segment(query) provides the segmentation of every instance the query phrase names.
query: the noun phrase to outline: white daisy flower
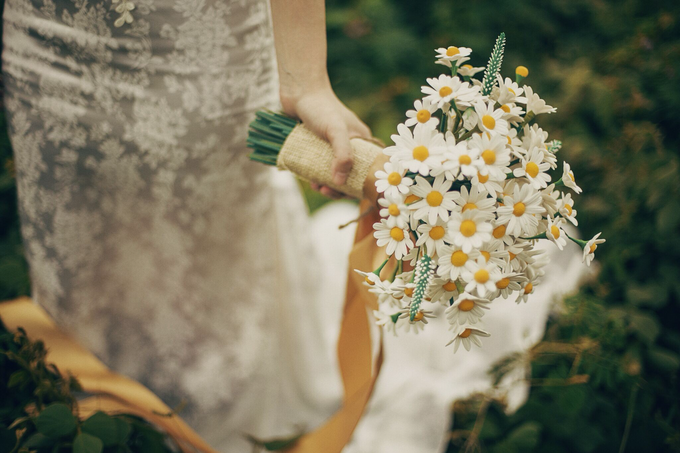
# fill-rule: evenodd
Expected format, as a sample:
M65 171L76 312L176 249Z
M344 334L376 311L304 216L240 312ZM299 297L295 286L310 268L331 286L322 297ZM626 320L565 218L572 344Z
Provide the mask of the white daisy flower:
M527 101L526 102L526 109L527 113L532 112L536 115L546 113L552 113L556 112L556 108L548 105L536 94L530 86L526 85L525 84L524 89Z
M404 320L403 329L405 332L409 332L412 328L416 334L424 329L425 325L428 324L428 318L433 318L435 317L432 311L428 310L419 310L415 315L413 321L410 320L410 308L405 308L398 313L400 313L399 320Z
M477 149L482 159L483 163L479 171L482 175L490 175L491 179L495 181L502 181L506 179L506 174L510 171L508 167L511 159L510 152L506 147L507 139L501 135L476 134L469 140L468 147Z
M496 100L500 105L518 103L526 104L527 100L526 98L520 96L524 93L524 89L507 77L504 79L499 75L497 75L498 85L498 96Z
M489 220L495 218L496 201L495 198L490 198L486 192L479 192L477 186L472 185L470 190L465 186L461 187L459 192L454 192L454 201L457 205L456 212L465 212L469 210L478 210L486 220Z
M419 226L417 230L420 235L416 243L416 247L425 246L426 253L432 257L438 256L441 249L446 246L444 239L447 233L446 226L446 222L438 218L435 224L424 223Z
M408 322L399 318L399 312L391 315L378 310L373 311L376 321L376 325L381 326L388 333L392 333L396 336L399 329L403 324Z
M533 148L527 155L521 157L521 167L513 170L514 177L525 177L536 190L546 188L551 179L550 175L546 173L550 168L549 164L543 161L544 156L541 150L537 148Z
M553 217L558 210L558 200L561 194L560 191L555 190L555 183L548 185L542 192L541 190L542 205L545 209L547 214Z
M458 279L467 268L465 267L469 260L474 260L479 256L479 252L476 250L472 250L466 254L460 247L446 246L441 249L437 264L437 274L443 278L453 281Z
M386 246L386 251L387 255L392 255L394 254L397 259L401 259L414 245L408 230L406 229L395 226L391 227L387 225L387 222L383 219L381 222L373 224L374 232L374 236L377 240L378 247Z
M522 289L521 285L528 280L524 275L514 272L504 272L501 279L497 282L496 281L496 286L498 294L496 297L502 297L506 299L512 294Z
M404 202L404 197L400 194L396 196L386 196L378 199L378 204L383 207L379 212L380 216L386 219L388 227L397 226L400 228L407 228L409 217L409 212L408 208Z
M506 250L508 254L508 264L515 272L521 272L525 270L527 266L532 265L534 262L534 252L539 253L541 252L532 250L532 243L529 241L518 240L517 242L507 248Z
M578 226L578 222L576 218L577 214L577 210L573 209L574 203L571 197L571 194L567 193L568 194L562 194L562 198L559 202L559 206L558 211L561 216L573 224L573 225Z
M445 221L449 220L449 212L457 207L453 201L456 192L449 192L452 182L445 179L446 178L442 175L436 177L432 185L424 178L420 176L416 176L416 185L412 187L411 192L422 199L408 207L414 211L413 218L419 220L427 218L427 222L434 225L438 217Z
M469 253L474 249L479 249L483 243L491 239L492 226L484 214L477 209L472 209L462 213L452 212L448 225L448 234L447 241L461 248L465 253Z
M450 305L449 301L458 296L458 291L455 282L447 278L435 277L430 285L428 289L428 294L432 302L439 303L448 307Z
M423 100L416 100L414 103L414 109L406 112L407 119L404 124L409 127L414 126L419 123L424 124L432 128L436 128L439 123L439 119L431 115L438 110L437 106L431 103L427 98Z
M500 108L503 112L502 118L508 122L511 126L516 126L522 122L523 120L522 116L524 112L522 108L513 103L509 103L505 104L501 104Z
M363 277L364 277L364 285L371 287L375 286L382 290L384 287L383 281L380 279L379 275L374 272L365 272L355 269L354 271Z
M491 301L486 299L475 296L464 291L456 300L453 305L445 309L446 317L453 329L458 325L472 325L477 324L484 315L486 310L489 310Z
M484 71L485 67L474 67L468 64L464 64L458 68L458 74L463 77L472 77L478 73Z
M377 193L383 193L387 196L392 197L397 197L401 194L407 194L409 190L408 188L413 184L413 180L411 178L405 177L405 169L398 163L387 162L384 166L384 170L380 170L375 173L376 180L375 184Z
M446 150L446 143L443 135L433 128L425 124L418 123L412 132L405 124L398 125L397 129L399 133L391 136L396 146L385 148L384 153L391 157L391 162L400 162L403 167L414 173L419 173L424 176L428 175L431 169L439 167L444 158L443 155Z
M490 337L489 333L481 329L470 326L460 326L455 332L454 338L446 345L454 344L454 353L456 353L462 342L464 348L469 351L473 343L479 347L482 347L479 337Z
M442 48L434 49L437 53L436 57L437 59L436 63L451 67L452 63L459 64L460 62L470 60L468 58L472 51L472 49L464 47L450 46L446 48Z
M504 246L502 241L495 239L493 239L488 242L485 242L482 246L479 251L484 258L486 262L491 262L499 267L505 266L506 261L507 253L504 249Z
M534 281L526 281L520 290L517 298L515 301L518 305L521 301L525 303L528 301L529 295L533 293L536 285Z
M552 242L561 250L566 246L567 242L567 238L564 232L561 227L563 220L559 218L548 217L547 222L546 237Z
M537 284L539 279L545 275L545 267L549 262L549 255L542 250L534 250L536 249L525 252L531 256L532 263L528 263L524 271L525 274L530 281L533 282L534 286Z
M504 113L502 109L495 109L494 105L494 101L490 101L486 104L481 101L477 101L474 106L475 111L479 119L478 125L482 131L504 135L507 135L509 131L508 122L502 118Z
M447 145L447 151L445 154L445 159L440 168L433 172L433 176L443 174L450 180L462 179L466 176L469 180L476 175L484 164L480 156L478 149L468 147L468 141L464 141L457 143L453 135L447 133L446 141Z
M601 231L586 243L583 249L583 262L589 266L594 258L594 253L597 248L599 244L606 242L606 239L598 239L601 234Z
M474 261L470 260L466 263L466 268L461 277L467 282L465 289L466 292L471 292L476 290L480 296L484 296L488 293L493 293L496 289L496 283L502 278L500 270L496 264L486 261L482 255Z
M479 88L470 86L469 82L461 82L459 78L442 74L437 78L428 78L427 81L430 86L421 86L422 93L427 95L424 99L428 99L431 103L436 104L438 108L444 108L445 104L454 101L459 109L463 109L470 106L472 102L479 92Z
M499 193L500 193L504 190L499 183L495 180L491 180L489 174L483 175L478 172L471 180L472 184L480 190L486 191L489 195L495 199Z
M504 206L498 207L497 211L498 217L498 221L503 224L507 224L507 233L514 236L525 235L532 236L536 233L538 226L538 219L533 214L542 214L546 211L541 205L541 194L537 191L529 184L526 184L520 188L517 184L514 187L513 196L506 195L503 200Z
M562 181L565 186L573 190L577 194L581 194L582 190L576 183L574 174L571 170L569 165L565 160L563 167Z
M515 239L510 236L507 232L507 225L500 223L497 220L491 224L493 228L492 233L493 238L501 241L507 245L511 245L515 243Z

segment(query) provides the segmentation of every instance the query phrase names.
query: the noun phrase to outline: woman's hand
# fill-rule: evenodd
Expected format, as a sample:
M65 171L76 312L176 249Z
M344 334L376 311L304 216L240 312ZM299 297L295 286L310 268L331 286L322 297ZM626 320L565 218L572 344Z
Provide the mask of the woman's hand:
M306 91L298 96L288 96L282 92L281 99L284 112L290 116L298 118L313 132L330 143L333 149L334 157L331 169L334 183L340 185L345 183L352 168L352 149L350 145L350 138L362 138L370 140L372 136L370 129L350 110L339 100L329 85L327 87ZM329 197L337 199L344 195L326 186L321 187L316 184L311 184L312 188Z

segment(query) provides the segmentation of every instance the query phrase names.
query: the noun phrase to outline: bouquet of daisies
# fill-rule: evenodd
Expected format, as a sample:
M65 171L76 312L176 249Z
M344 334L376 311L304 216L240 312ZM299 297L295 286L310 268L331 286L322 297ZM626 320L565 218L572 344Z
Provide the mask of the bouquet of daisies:
M375 270L357 270L380 302L380 309L374 312L379 325L392 332L422 330L435 313L425 308L427 304L443 304L453 335L454 353L462 344L468 351L473 343L481 347L480 337L490 336L481 326L483 316L496 297L511 298L524 303L542 279L547 258L534 246L538 240L552 241L561 251L570 240L582 247L584 263L590 264L597 246L605 241L598 236L586 241L571 237L563 230L566 223L578 224L571 192L581 193L568 163L563 163L561 177L554 182L549 171L557 169L561 141L548 139L548 133L535 124L538 115L556 112L523 82L529 71L522 65L515 70L515 81L500 75L506 36L500 34L486 68L467 65L472 49L454 46L437 49L437 61L451 72L427 80L422 99L416 100L392 138L394 145L381 150L376 144L353 141L355 164L347 187L333 187L356 197L365 196L367 175L374 172L381 221L373 225L377 245L385 248L388 258ZM332 148L292 119L269 112L258 112L258 117L251 125L249 144L254 150L251 159L291 170L305 179L332 186L330 174ZM381 153L390 159L375 171ZM390 260L397 260L392 272L383 272ZM474 78L483 71L483 80Z
M549 171L558 168L557 154L562 144L556 140L548 141L548 133L534 123L538 115L556 112L528 86L521 83L529 72L524 66L517 67L515 81L500 76L505 39L501 33L486 68L476 68L467 64L472 49L455 46L437 49L437 63L449 68L451 73L427 80L428 86L422 86L423 98L415 101L413 110L406 111L406 120L392 137L394 144L383 151L391 158L375 176L382 220L374 225L374 236L390 257L377 269L367 272L358 270L382 304L375 314L379 324L389 331L422 329L434 313L424 308L425 303L443 304L453 337L454 351L462 344L468 351L472 343L481 346L479 338L490 335L481 327L481 320L495 298L514 298L518 303L525 302L540 282L547 259L533 245L539 240L551 240L561 251L570 240L583 247L583 261L590 264L597 245L605 241L598 235L588 241L572 238L562 229L567 222L577 225L577 212L570 192L581 193L569 165L564 162L561 178L553 182ZM397 259L396 270L384 279L380 273L390 259ZM481 82L473 76L483 71Z

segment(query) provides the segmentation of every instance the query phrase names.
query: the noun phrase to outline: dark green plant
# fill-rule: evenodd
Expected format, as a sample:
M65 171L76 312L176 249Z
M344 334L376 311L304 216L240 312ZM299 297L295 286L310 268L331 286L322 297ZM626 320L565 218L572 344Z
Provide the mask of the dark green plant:
M55 366L45 362L46 350L42 341L31 341L22 328L15 333L8 331L0 319L0 453L38 453L71 452L75 453L154 452L171 452L179 450L167 436L139 417L123 414L109 415L99 411L82 421L79 416L74 392L83 392L77 380L71 376L63 376Z

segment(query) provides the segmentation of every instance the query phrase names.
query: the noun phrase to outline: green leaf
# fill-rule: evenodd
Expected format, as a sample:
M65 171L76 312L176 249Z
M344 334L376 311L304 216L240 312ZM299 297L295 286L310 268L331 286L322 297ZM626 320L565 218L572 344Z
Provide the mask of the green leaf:
M72 413L69 407L62 403L55 403L46 407L38 416L34 421L39 432L49 437L60 437L69 435L76 429L77 421L75 417Z
M44 435L40 433L35 433L29 437L25 442L23 442L21 446L30 449L38 448L47 447L54 445L57 441L57 439L51 438Z
M82 431L97 437L102 440L104 446L110 446L124 443L130 431L129 425L123 420L112 417L102 412L97 412L83 422L82 427Z
M7 388L12 388L19 385L24 383L31 378L25 370L18 370L11 374L8 381Z
M668 372L673 372L680 368L680 356L676 353L667 349L659 347L651 347L648 353L649 361L658 368Z
M76 436L73 445L73 453L101 453L103 449L103 445L102 440L92 435L85 433L81 433Z
M9 452L13 450L17 442L17 437L14 430L7 429L4 425L0 425L0 452Z
M542 426L538 422L529 421L514 429L508 436L507 441L519 451L525 451L533 449L538 443Z
M637 311L630 314L630 326L636 333L640 340L648 344L653 344L660 332L660 326L656 317L651 314L640 311Z

